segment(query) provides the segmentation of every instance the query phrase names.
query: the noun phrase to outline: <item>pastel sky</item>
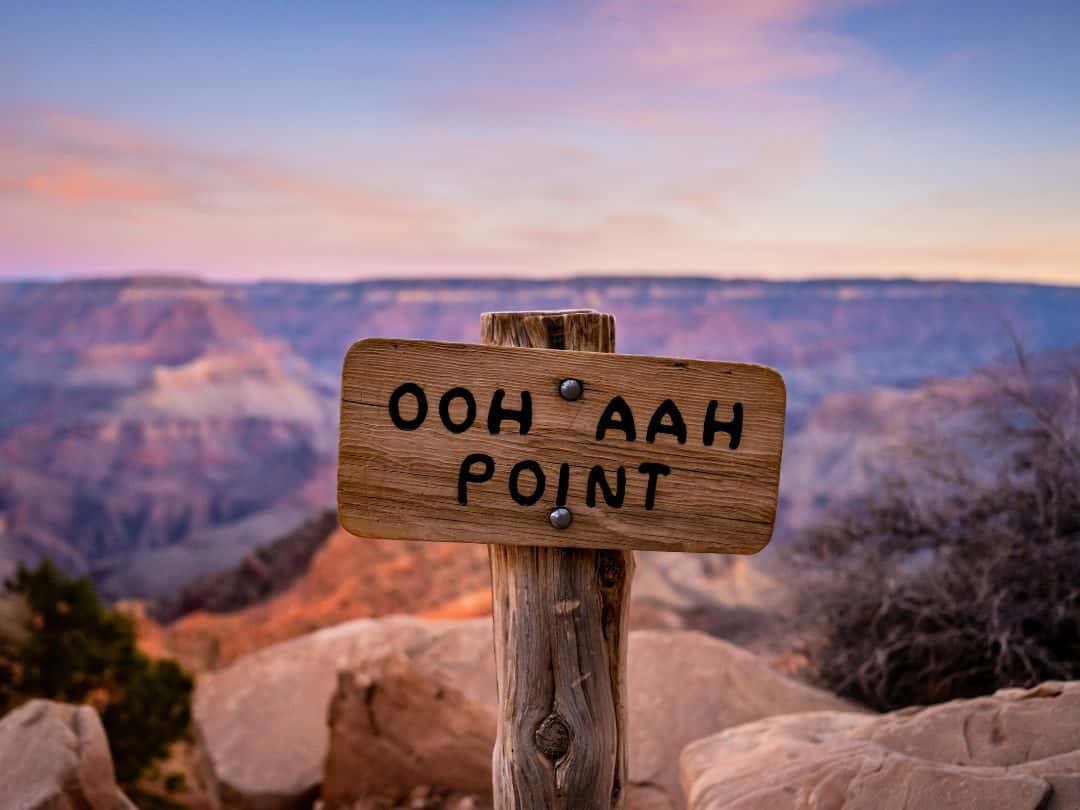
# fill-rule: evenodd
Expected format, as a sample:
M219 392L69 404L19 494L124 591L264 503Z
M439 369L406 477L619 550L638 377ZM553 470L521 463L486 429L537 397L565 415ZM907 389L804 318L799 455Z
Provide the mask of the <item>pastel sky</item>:
M441 275L548 275L585 272L693 273L774 278L885 276L1009 279L1080 284L1080 2L936 0L581 0L401 0L342 2L35 2L0 9L0 276L25 278L176 271L226 279L323 279Z

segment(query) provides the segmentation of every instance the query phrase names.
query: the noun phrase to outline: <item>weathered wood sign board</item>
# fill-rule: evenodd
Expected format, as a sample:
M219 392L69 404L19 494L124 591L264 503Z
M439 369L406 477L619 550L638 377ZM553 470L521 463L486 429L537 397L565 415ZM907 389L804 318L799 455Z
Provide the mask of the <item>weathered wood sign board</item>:
M368 537L526 545L737 553L758 552L770 539L776 511L786 398L783 381L777 371L753 365L627 355L370 338L352 345L344 363L339 456L338 503L342 525L353 534ZM569 525L557 529L550 512L558 506L570 511Z

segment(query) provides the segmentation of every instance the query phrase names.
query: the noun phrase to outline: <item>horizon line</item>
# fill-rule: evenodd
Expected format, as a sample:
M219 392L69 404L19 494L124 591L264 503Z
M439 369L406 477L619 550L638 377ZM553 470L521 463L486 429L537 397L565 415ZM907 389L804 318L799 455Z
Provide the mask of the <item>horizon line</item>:
M0 276L0 284L93 284L147 281L152 282L193 283L223 286L287 285L326 286L347 286L363 284L417 285L446 283L533 284L550 284L562 282L635 281L670 282L704 281L734 284L923 284L1017 286L1068 289L1080 289L1080 282L1009 279L985 279L941 276L937 277L850 275L794 276L782 278L770 278L758 275L737 275L692 271L675 273L661 270L595 270L530 274L524 277L507 274L408 274L360 276L349 278L319 278L308 280L292 277L266 276L244 279L216 276L195 271L171 270L135 270L83 275L75 274L56 274L46 278L21 276Z

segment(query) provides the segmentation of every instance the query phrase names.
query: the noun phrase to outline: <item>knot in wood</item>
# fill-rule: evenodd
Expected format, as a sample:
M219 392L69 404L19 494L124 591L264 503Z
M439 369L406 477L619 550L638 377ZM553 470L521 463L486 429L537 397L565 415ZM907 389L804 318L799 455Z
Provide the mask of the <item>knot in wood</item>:
M615 588L621 584L625 577L625 564L622 552L606 550L598 552L597 565L597 575L600 586L607 589Z
M572 737L570 730L563 719L556 712L545 717L538 726L534 734L534 740L538 750L551 762L555 763L563 757L569 749Z

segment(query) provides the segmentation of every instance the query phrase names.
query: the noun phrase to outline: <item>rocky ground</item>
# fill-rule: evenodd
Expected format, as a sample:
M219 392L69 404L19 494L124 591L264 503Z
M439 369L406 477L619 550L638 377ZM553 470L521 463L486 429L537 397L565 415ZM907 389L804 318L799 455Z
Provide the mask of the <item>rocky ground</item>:
M744 649L694 631L633 631L629 647L629 784L625 796L626 810L996 810L1074 810L1080 806L1080 683L1046 683L1031 690L1005 690L986 697L876 716L785 675ZM442 621L399 616L353 621L270 646L199 678L194 706L195 756L193 777L201 794L190 797L190 807L250 810L419 808L489 809L492 750L496 722L491 630L489 619ZM128 810L132 805L115 786L107 743L95 710L36 700L0 719L0 795L20 808Z
M773 717L735 727L688 745L681 755L682 783L690 810L794 810L813 807L853 810L921 810L932 808L987 810L1067 810L1080 807L1080 682L1060 683L1048 682L1030 690L1004 689L991 696L952 702L928 708L915 707L877 716L830 712L815 712Z
M398 799L425 774L440 787L466 793L488 785L495 724L495 682L490 619L439 622L407 617L391 617L379 620L358 620L270 647L199 680L194 709L198 740L205 754L205 773L212 792L220 796L258 798L264 808L291 808L320 793L328 808L346 807L365 794L387 792ZM781 675L757 657L730 644L693 632L637 631L630 638L630 779L628 798L638 807L680 807L676 754L687 744L714 731L770 715L810 709L853 710L850 706L828 694Z

